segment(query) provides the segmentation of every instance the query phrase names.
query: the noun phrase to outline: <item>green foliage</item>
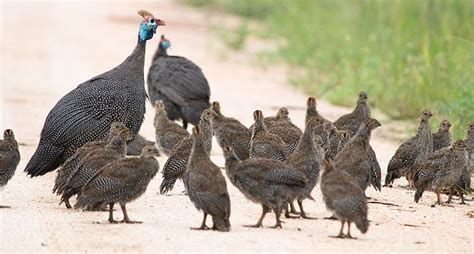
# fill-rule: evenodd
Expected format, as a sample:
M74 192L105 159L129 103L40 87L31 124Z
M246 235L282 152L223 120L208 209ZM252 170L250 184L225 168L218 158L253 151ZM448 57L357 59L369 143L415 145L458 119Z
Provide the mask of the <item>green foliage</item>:
M279 58L291 65L298 71L291 78L292 83L304 87L307 91L328 98L333 104L352 105L356 95L361 90L368 92L370 103L394 119L416 118L425 107L431 109L435 115L433 123L437 126L440 120L446 118L453 123L455 137L459 138L464 134L466 123L474 119L474 1L470 0L320 0L213 0L209 1L197 0L186 0L190 2L200 2L205 6L226 10L245 17L259 19L265 23L268 38L284 38L286 42L278 50Z

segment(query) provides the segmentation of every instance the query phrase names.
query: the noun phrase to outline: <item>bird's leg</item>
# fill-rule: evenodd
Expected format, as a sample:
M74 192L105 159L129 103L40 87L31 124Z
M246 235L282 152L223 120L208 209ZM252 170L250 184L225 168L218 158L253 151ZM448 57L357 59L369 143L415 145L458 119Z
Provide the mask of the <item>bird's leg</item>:
M356 238L351 236L350 231L351 222L349 220L348 223L348 232L346 236L347 238L352 239L356 239Z
M123 214L124 218L123 217L122 223L130 223L128 224L143 223L140 221L134 221L129 219L126 209L125 203L120 203Z
M460 191L461 203L459 204L468 204L466 203L465 203L464 196L465 195L461 192Z
M70 205L69 199L66 199L64 202L67 208L70 209L72 208L71 203Z
M333 215L332 215L328 217L324 217L323 219L328 220L337 220L337 218Z
M291 216L290 213L296 213L295 209L292 202L288 205L285 205L285 217L288 218L299 218L299 216ZM290 209L287 207L290 206Z
M274 209L276 220L276 224L271 228L282 228L280 217L281 215L281 208L279 207L275 209Z
M331 237L338 238L344 238L345 236L343 233L344 223L345 225L345 220L342 220L341 222L341 226L340 230L339 235L335 236L331 236Z
M200 227L198 228L190 228L193 230L206 230L210 229L206 226L206 222L207 216L208 214L204 212L204 215L202 223Z
M452 190L453 189L449 189L448 201L447 199L446 203L448 204L452 202L451 200L452 198L452 193L453 195Z
M0 205L0 209L7 209L12 208L10 206L2 205Z
M290 208L291 210L290 211L292 214L299 215L300 213L296 211L296 209L292 201L290 204Z
M270 209L265 206L262 205L262 213L260 218L257 223L258 224L252 225L244 225L244 227L251 227L255 228L262 227L262 223L264 218L266 214L267 213L268 213Z
M318 219L316 218L307 216L305 211L304 210L302 202L302 200L299 200L297 201L301 212L301 217L305 219Z
M113 215L113 211L114 203L109 203L109 217L108 221L111 223L118 223L116 222L118 221L114 220Z

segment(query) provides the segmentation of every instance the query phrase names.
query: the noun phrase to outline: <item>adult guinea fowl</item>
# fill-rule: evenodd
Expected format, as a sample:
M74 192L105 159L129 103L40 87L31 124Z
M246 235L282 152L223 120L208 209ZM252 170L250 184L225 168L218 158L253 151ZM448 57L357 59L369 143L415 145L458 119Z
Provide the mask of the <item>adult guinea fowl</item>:
M182 119L185 130L189 122L197 127L203 110L209 107L210 89L207 80L199 66L184 57L167 55L167 50L170 46L170 42L162 35L158 48L153 58L153 62L149 70L147 82L148 92L152 101L161 100L164 102L167 115L170 120Z
M80 147L88 141L99 140L105 138L112 122L121 121L136 134L139 130L144 119L145 107L144 68L144 60L146 41L152 38L158 26L165 25L164 21L156 18L148 11L141 10L137 12L143 19L139 28L137 45L131 54L119 65L113 69L91 79L83 83L60 99L49 113L45 121L38 147L24 170L32 177L39 176L54 170L59 166Z

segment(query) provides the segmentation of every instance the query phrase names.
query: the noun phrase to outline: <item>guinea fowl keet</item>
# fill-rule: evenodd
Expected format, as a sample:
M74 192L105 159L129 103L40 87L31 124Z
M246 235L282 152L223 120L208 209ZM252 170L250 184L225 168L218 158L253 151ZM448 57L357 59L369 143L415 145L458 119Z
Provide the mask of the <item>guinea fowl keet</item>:
M144 119L145 107L144 68L144 60L146 41L152 38L158 26L166 25L164 21L156 18L147 11L142 10L137 13L143 18L139 28L137 45L131 55L123 62L113 69L95 77L83 83L60 99L47 116L41 135L38 147L24 170L32 177L43 175L54 170L58 167L81 146L89 141L100 140L106 137L111 124L116 121L121 121L136 134L139 130Z
M165 108L163 101L155 101L155 115L154 122L156 141L157 146L165 155L170 156L171 152L175 145L185 138L189 137L189 133L183 128L173 121L169 120L166 113Z
M363 191L355 179L345 171L338 169L330 159L324 159L324 169L321 178L321 191L323 196L323 200L326 205L327 209L331 211L336 218L341 221L341 228L338 237L341 238L352 238L350 231L351 222L355 223L357 228L364 234L368 231L369 221L367 218L368 212L367 200ZM348 234L343 234L344 225L347 221L348 227Z
M280 217L282 210L302 192L306 185L307 181L306 177L296 169L281 162L269 159L249 159L241 161L229 147L224 147L224 152L226 172L228 178L231 182L245 197L254 202L262 205L262 215L256 224L247 227L261 227L263 219L268 212L274 211L276 218L276 224L273 228L282 227Z
M202 210L204 214L204 218L200 227L194 229L203 230L209 229L206 225L206 219L208 214L212 216L213 224L212 229L220 231L229 231L231 226L229 220L231 209L230 204L230 200L225 179L219 167L214 164L211 160L204 141L203 134L198 128L194 128L192 135L193 142L192 149L186 169L184 173L183 180L186 190L191 201L198 210Z
M148 93L152 101L161 100L164 102L167 115L169 119L174 120L182 119L183 123L183 128L186 129L189 122L197 127L202 111L209 107L210 90L208 82L199 66L184 57L168 55L167 51L171 44L162 34L158 48L153 58L153 62L149 70L147 82L148 86Z
M443 120L440 124L438 131L432 135L433 143L433 152L434 152L444 147L447 147L451 145L451 142L452 136L450 132L451 123L447 120Z
M288 117L289 113L287 108L283 107L279 111L274 121L269 128L265 122L265 117L263 122L269 133L273 134L281 138L286 145L287 150L290 155L296 148L299 142L302 135L302 130L292 123L290 118Z
M0 188L3 188L13 176L19 163L20 159L20 154L17 141L16 141L14 133L11 129L6 129L3 134L3 140L0 140ZM11 208L8 206L4 206L0 205L0 208Z
M96 172L83 187L77 202L74 207L79 208L90 207L95 208L102 207L107 204L109 205L109 217L108 221L111 223L117 223L113 217L113 208L115 203L119 203L121 207L124 217L122 222L127 223L142 223L138 221L133 221L129 219L126 209L126 204L141 196L146 190L149 183L159 170L159 166L158 161L153 157L160 154L155 146L144 146L142 153L139 157L134 156L122 158L106 165Z
M250 148L249 152L250 158L264 158L282 161L286 159L288 152L286 145L282 139L276 135L268 132L263 122L263 113L259 110L254 111L254 117L255 123L254 123L252 135L250 141Z
M350 113L342 116L334 122L335 125L338 130L346 130L350 131L353 136L358 130L360 125L366 122L371 116L371 112L369 107L367 103L368 95L364 92L359 92L358 98L356 106L354 110Z
M182 177L183 173L185 172L192 149L193 141L193 137L187 137L178 142L173 149L170 154L168 159L164 165L162 170L163 176L163 180L160 186L160 193L164 194L172 190L177 179ZM212 146L212 128L211 130L209 119L216 116L216 113L211 109L207 109L203 111L199 125L201 132L201 136L205 145L206 153L210 153Z

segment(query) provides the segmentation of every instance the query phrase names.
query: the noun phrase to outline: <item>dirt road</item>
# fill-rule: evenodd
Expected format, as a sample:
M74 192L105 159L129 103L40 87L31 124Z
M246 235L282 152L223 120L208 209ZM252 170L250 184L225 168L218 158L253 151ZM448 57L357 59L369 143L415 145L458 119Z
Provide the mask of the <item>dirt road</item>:
M243 228L243 224L255 223L260 215L260 206L247 201L240 192L228 183L232 204L232 231L228 233L190 231L201 222L201 215L190 202L187 196L180 195L184 186L179 182L170 196L157 195L161 178L159 174L150 184L148 190L143 196L128 206L131 218L145 222L138 225L111 225L106 222L107 214L102 212L81 212L58 206L59 198L51 192L56 172L30 180L22 171L35 148L45 117L57 100L81 82L120 63L134 49L139 21L136 11L142 8L147 9L167 22L169 26L158 29L172 40L172 54L186 56L200 65L207 76L212 87L212 99L221 101L223 113L240 119L250 125L253 111L258 108L271 115L280 106L289 106L293 121L302 128L306 96L286 84L286 72L281 67L262 69L252 65L253 53L225 53L210 26L217 19L171 1L159 0L145 3L36 3L2 3L1 92L0 129L13 128L21 144L22 159L15 176L0 194L0 203L13 208L0 210L0 252L75 252L90 251L99 252L214 251L313 252L317 251L334 252L405 252L410 251L468 253L474 246L474 220L464 215L473 207L455 204L451 207L429 207L436 197L428 192L418 205L413 202L413 192L400 187L382 190L381 194L369 189L368 195L379 201L394 203L399 206L369 205L370 228L366 235L353 231L358 240L340 240L327 237L338 232L340 223L321 219L329 214L322 203L319 184L313 192L316 202L306 201L307 211L319 220L285 220L284 229L269 229L275 218L270 214L264 222L265 228L255 229ZM384 139L388 132L382 128L374 133L372 142L383 169L397 146L396 142ZM318 101L319 111L331 120L352 109L331 106L323 101ZM150 139L154 139L152 106L147 105L148 109L141 133ZM147 43L147 67L159 40L155 38ZM216 145L211 158L219 165L223 165L222 153ZM166 157L160 157L160 165L164 164ZM116 211L116 217L121 218L121 211Z

